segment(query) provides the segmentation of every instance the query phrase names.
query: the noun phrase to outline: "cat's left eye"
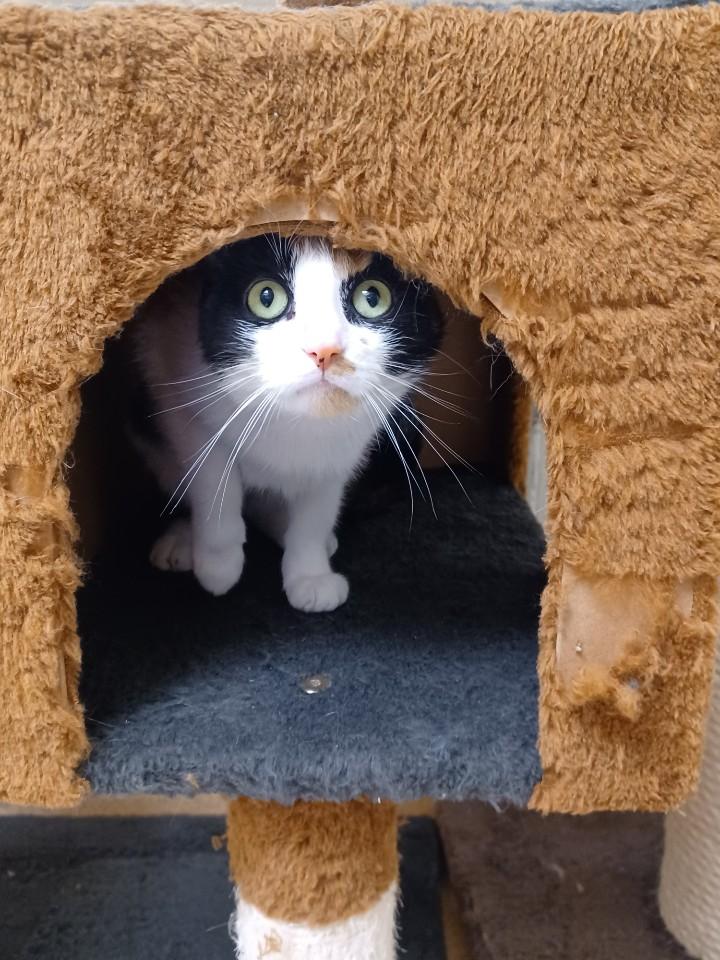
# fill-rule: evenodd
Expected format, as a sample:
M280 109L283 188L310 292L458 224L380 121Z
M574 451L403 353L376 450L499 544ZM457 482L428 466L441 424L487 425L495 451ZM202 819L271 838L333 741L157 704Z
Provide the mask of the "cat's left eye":
M393 300L391 291L387 284L380 280L374 279L367 279L357 284L352 293L352 304L356 312L362 317L368 319L376 319L385 315L391 309Z
M289 301L289 297L285 288L275 280L264 279L254 283L249 289L247 297L247 304L250 311L258 318L264 320L273 320L278 318L286 311Z

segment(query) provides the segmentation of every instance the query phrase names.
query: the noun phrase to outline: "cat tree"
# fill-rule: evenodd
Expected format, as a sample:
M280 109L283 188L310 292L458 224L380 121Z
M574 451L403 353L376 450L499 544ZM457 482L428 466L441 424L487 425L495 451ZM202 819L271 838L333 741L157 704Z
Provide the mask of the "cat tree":
M692 956L705 960L716 960L720 955L720 921L717 907L720 897L720 841L718 799L720 795L720 685L716 671L714 692L706 738L706 747L699 788L682 810L670 813L666 819L665 834L665 849L660 880L659 903L663 919L668 928Z
M232 804L229 829L232 868L241 896L237 931L242 947L285 957L391 957L397 801L428 794L512 799L540 810L667 809L683 802L696 783L714 655L716 577L720 569L720 450L718 358L720 125L713 105L720 91L720 10L712 4L621 15L375 5L262 15L228 10L106 6L78 12L11 6L0 7L2 98L0 457L0 650L0 800L49 806L75 804L86 790L168 792L216 789L246 797ZM203 600L118 568L107 537L80 593L83 694L75 601L82 574L68 489L83 381L99 372L105 344L164 279L226 242L272 226L296 230L300 224L345 246L381 250L437 287L504 344L547 425L549 481L547 581L543 594L536 693L533 636L542 544L538 529L508 481L520 474L527 427L527 394L516 390L500 480L473 480L474 512L457 508L458 496L439 484L451 531L442 543L428 518L407 554L415 580L382 585L375 561L408 524L382 514L353 528L355 577L366 578L367 605L324 622L277 612L272 586L258 576L256 593L202 611L218 637L236 631L203 659L201 634L179 636ZM300 687L328 673L334 686L315 698ZM365 631L378 590L386 606Z

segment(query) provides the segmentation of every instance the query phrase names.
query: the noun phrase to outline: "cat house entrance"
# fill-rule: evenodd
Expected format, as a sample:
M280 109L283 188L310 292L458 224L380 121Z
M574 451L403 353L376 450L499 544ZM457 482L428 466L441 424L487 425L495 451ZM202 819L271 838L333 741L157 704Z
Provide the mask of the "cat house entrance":
M362 794L409 800L423 795L526 799L540 772L535 750L537 697L535 662L539 595L543 584L542 533L508 478L509 419L515 382L504 354L480 341L478 321L459 312L439 296L446 324L440 350L414 397L419 415L427 418L436 442L423 444L413 480L380 456L367 476L352 485L338 531L339 547L333 562L352 584L349 601L331 612L305 613L291 607L283 591L279 548L260 531L250 528L242 579L223 596L211 596L190 573L163 573L148 563L148 549L168 518L160 516L166 503L127 438L125 422L140 389L124 353L132 328L107 347L104 370L84 388L82 419L76 442L73 498L82 529L87 575L77 601L83 656L81 692L93 748L85 771L94 789L101 792L227 792L289 801L300 797L343 799ZM462 414L432 400L451 396Z

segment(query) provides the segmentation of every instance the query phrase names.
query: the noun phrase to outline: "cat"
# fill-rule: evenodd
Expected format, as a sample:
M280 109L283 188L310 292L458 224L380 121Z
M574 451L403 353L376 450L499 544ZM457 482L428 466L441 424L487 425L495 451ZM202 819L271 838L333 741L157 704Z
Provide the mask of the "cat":
M305 612L331 611L345 602L349 589L347 579L330 566L338 542L334 533L347 485L362 469L379 432L388 431L398 454L403 440L398 421L401 414L414 427L407 398L439 346L443 323L431 286L418 279L406 276L385 256L334 248L327 239L268 233L225 246L165 285L139 312L133 340L142 383L153 412L138 442L147 462L173 506L187 502L191 517L176 517L153 546L150 559L158 569L192 571L201 585L212 594L223 595L237 583L243 571L247 514L281 545L283 587L290 605Z

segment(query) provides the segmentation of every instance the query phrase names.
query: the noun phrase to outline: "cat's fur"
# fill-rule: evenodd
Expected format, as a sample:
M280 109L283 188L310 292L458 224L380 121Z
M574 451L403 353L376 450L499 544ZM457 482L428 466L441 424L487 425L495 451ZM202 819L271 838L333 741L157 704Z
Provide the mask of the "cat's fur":
M332 570L330 559L336 547L334 531L346 486L364 464L376 433L399 419L398 406L418 380L439 343L442 322L432 291L422 282L404 277L386 257L334 249L322 238L288 238L268 234L226 246L177 279L171 292L151 299L141 312L135 332L135 351L153 412L140 441L145 457L174 505L182 499L190 506L190 519L176 518L152 548L151 561L162 569L193 570L200 583L213 594L224 594L239 580L244 566L245 514L249 510L283 547L283 585L291 605L305 611L333 610L349 595L347 579ZM380 317L367 319L354 306L354 295L362 311L381 310L390 292L391 305ZM275 319L252 313L275 311L288 295L287 308Z

